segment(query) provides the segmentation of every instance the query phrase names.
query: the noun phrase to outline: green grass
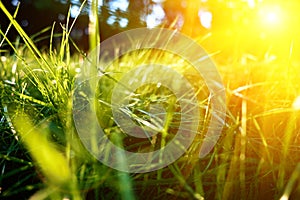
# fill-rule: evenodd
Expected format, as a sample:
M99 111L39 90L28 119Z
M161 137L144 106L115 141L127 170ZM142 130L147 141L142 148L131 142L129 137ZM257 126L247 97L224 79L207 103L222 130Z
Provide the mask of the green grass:
M26 34L10 16L12 25L19 31L21 41L14 43L5 38L6 29L0 32L5 40L1 46L9 45L15 51L11 54L1 51L0 64L0 167L1 171L0 184L2 199L28 199L31 195L36 199L207 199L281 199L295 199L300 196L299 179L299 125L299 111L292 108L293 101L300 94L299 79L299 62L292 63L292 60L272 61L267 60L242 62L242 58L236 58L234 63L222 59L222 64L216 63L223 78L227 96L227 114L226 123L221 138L211 153L200 160L197 153L197 142L202 140L200 136L185 155L171 165L157 171L139 174L129 174L106 167L89 154L80 141L72 119L72 95L76 86L74 82L80 63L87 57L83 54L70 55L69 47L72 43L69 37L71 24L62 25L61 43L59 49L53 49L51 41L55 35L50 31L50 47L48 51L42 52L36 48L34 40ZM110 97L110 88L114 82L109 76L100 83L99 93L103 104L98 104L98 120L105 126L105 132L118 142L123 141L129 148L140 151L164 146L168 138L163 136L151 141L144 140L131 142L134 138L119 137L121 132L111 119L110 110L105 110L105 103ZM176 106L171 100L165 101L163 97L173 95L165 87L158 91L152 84L138 89L140 100L132 103L131 113L138 123L143 119L148 122L147 115L141 111L147 110L150 101L162 104L166 109L169 105ZM120 59L116 66L112 65L111 73L122 67L125 71L129 69L123 67L143 63L152 60L156 61L161 59L171 65L177 58L167 54L162 57L152 55L156 53L139 52L141 55L130 54ZM184 64L172 66L193 82L201 83L202 79ZM205 88L196 88L201 91L199 97L206 106L208 98ZM202 118L204 130L208 118L205 114ZM170 124L168 128L176 125L176 117ZM98 41L97 35L93 36L93 42ZM0 1L0 9L4 9ZM118 74L112 77L118 79Z

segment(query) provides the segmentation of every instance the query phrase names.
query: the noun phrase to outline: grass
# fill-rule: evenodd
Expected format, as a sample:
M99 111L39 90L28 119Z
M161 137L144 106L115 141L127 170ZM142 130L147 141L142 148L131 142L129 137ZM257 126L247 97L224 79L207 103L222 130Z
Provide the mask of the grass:
M67 199L275 199L295 199L300 196L299 179L299 110L292 106L295 99L300 94L299 79L299 61L291 59L273 61L267 57L259 61L243 61L247 54L235 58L233 63L223 58L219 64L219 58L215 59L224 82L227 96L227 112L226 123L221 138L211 153L202 159L198 159L197 142L202 140L200 136L185 155L172 164L162 169L152 172L138 174L121 172L105 166L88 153L81 142L76 131L72 117L72 97L75 86L75 78L81 62L86 59L85 54L70 55L69 47L72 43L69 37L71 24L62 25L61 43L58 49L49 48L48 52L42 52L37 49L32 38L28 36L11 17L11 23L18 31L23 42L12 43L5 36L5 30L0 33L5 40L1 46L9 45L14 51L12 55L2 51L0 59L0 134L0 167L1 171L0 182L0 194L2 199ZM98 119L105 127L105 132L122 147L122 140L127 148L139 151L163 147L169 138L162 135L149 141L124 136L120 138L121 132L111 118L111 111L104 105L110 98L110 89L114 83L110 76L105 76L99 87ZM137 124L149 122L149 115L143 111L149 110L149 101L161 104L163 108L177 107L169 96L174 95L165 88L157 89L154 84L138 88L139 99L131 103L130 111ZM186 63L176 64L180 59L168 54L160 56L159 52L139 52L124 56L119 62L111 66L111 73L117 69L128 70L127 66L143 63L149 60L162 61L171 65L197 86L203 85L202 79L193 72ZM205 114L208 103L208 95L205 87L198 87L200 92L198 97L206 108L202 117L204 130L208 118ZM175 132L176 118L171 118L168 127ZM120 79L119 75L115 72L113 78ZM0 9L4 9L0 1ZM51 38L56 37L50 32ZM99 40L95 34L94 40ZM176 114L174 110L168 113Z

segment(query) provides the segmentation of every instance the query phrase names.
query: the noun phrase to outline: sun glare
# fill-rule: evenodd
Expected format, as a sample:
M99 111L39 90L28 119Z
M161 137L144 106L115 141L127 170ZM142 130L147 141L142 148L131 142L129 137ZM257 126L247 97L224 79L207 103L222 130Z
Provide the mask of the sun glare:
M270 23L271 24L277 23L279 20L278 14L274 12L271 12L267 13L266 17L266 21Z
M260 12L260 16L262 23L263 21L263 26L278 26L282 25L283 19L284 17L282 12L280 8L281 7L275 6L276 7L269 6L265 6L267 7L262 8Z
M300 110L300 96L298 96L294 101L292 107L294 108L292 109L299 110Z

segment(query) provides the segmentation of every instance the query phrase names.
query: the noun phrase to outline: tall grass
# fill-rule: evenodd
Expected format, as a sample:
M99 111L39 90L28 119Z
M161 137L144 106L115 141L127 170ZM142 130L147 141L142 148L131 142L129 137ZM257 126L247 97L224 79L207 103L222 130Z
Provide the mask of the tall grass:
M88 153L80 141L73 123L72 114L72 98L76 73L86 55L80 54L71 56L69 49L71 44L69 36L73 25L68 22L62 28L60 48L53 49L52 40L54 33L50 32L50 48L48 52L41 52L35 45L34 41L23 30L0 1L0 8L6 14L21 37L21 42L12 43L5 35L6 30L0 32L5 41L0 44L9 46L14 50L13 55L1 51L0 64L0 100L1 104L0 117L0 155L1 159L0 194L3 199L21 198L44 199L280 199L296 199L300 196L299 179L299 111L292 107L293 102L300 93L299 80L299 62L276 60L271 62L267 60L242 62L242 58L235 58L233 63L225 60L218 67L226 85L228 110L226 122L222 136L212 152L203 159L199 159L196 153L198 140L184 156L169 166L154 172L139 174L123 173L104 166ZM143 63L150 59L159 59L152 54L142 53L139 57L134 54L125 56L118 62L116 67L129 66L133 61ZM100 121L105 122L107 133L114 134L119 133L118 127L110 122L111 118L102 115L105 105L98 105L103 109L98 112ZM144 100L132 105L138 110L148 106L144 102L150 99L146 92L153 94L153 88L140 88ZM201 78L189 70L185 71L179 65L174 66L196 83L201 82ZM138 141L129 144L128 148L143 150L146 141ZM99 41L98 30L90 39L91 48ZM109 97L110 86L103 83L101 91ZM163 58L170 64L174 64L174 57ZM93 17L97 4L94 0ZM140 112L136 112L138 122ZM157 139L158 148L162 144ZM208 94L203 93L205 101Z

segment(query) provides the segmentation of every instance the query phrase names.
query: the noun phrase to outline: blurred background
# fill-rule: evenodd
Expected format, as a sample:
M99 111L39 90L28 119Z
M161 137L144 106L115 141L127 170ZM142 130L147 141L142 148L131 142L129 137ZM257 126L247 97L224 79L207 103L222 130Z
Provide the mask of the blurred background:
M180 30L183 33L198 40L209 53L220 52L221 61L228 62L228 60L244 57L243 59L265 59L266 54L274 56L278 59L291 59L291 55L298 57L300 51L299 38L298 36L300 31L298 24L300 16L299 14L300 2L295 0L288 1L254 0L135 0L98 0L98 12L101 40L102 41L113 35L126 30L139 27L166 27ZM82 51L87 51L89 48L88 40L89 32L88 24L91 13L91 0L89 0L85 3L84 7L80 12L80 7L83 2L82 0L6 0L2 2L12 14L16 9L19 2L20 6L16 19L24 29L28 35L34 35L47 27L51 27L55 21L55 32L62 32L61 25L66 23L69 12L71 21L78 17L74 28L72 29L71 36ZM0 11L0 28L5 31L8 26L9 22L4 14ZM8 37L12 42L19 36L13 28L8 33ZM49 38L38 42L40 46L49 46ZM50 35L50 30L45 33L45 36Z

